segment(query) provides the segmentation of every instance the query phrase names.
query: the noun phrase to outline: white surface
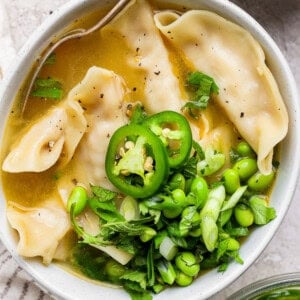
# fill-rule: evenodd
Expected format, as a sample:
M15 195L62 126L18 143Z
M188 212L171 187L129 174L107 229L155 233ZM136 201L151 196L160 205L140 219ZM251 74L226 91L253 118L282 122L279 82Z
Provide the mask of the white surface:
M299 198L300 194L300 185L298 184L297 191L288 213L274 238L257 261L234 283L217 295L211 298L215 300L224 299L234 291L249 283L271 275L295 271L300 271L300 241L299 232L300 226L298 220L300 220ZM41 1L31 0L24 1L20 0L0 0L0 43L1 47L0 54L0 63L3 68L4 74L8 65L13 64L14 49L18 50L24 43L33 30L40 24L49 13L57 7L65 2L61 0L52 1L48 0ZM31 278L24 273L14 262L9 255L4 249L0 244L0 299L50 299L34 285ZM291 11L292 17L278 23L278 18L283 15L282 10L286 10L286 6L283 6L277 10L278 16L271 15L264 19L264 22L271 33L292 64L291 66L295 73L297 82L300 82L299 63L299 57L300 41L299 36L296 32L300 24L299 17L300 9L295 11ZM258 1L246 0L257 4L251 7L252 11L257 14L261 13L261 7ZM2 14L1 5L6 5L6 13ZM296 157L300 154L295 152L295 163L297 163ZM274 5L280 5L280 2L275 1ZM234 1L245 5L243 1ZM13 279L9 279L13 275Z

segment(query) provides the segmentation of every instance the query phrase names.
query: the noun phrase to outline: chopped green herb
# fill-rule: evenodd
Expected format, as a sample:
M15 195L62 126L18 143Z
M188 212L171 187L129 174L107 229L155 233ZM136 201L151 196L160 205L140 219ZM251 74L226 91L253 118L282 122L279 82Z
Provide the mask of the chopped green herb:
M34 83L34 88L32 92L31 93L32 96L37 97L55 99L61 99L63 95L62 84L58 81L52 78L46 78L48 79L41 78L37 78L35 82Z
M213 94L218 94L219 89L213 78L203 73L197 71L188 75L187 81L188 85L193 92L194 96L192 97L191 101L189 101L184 105L182 109L188 109L191 116L197 119L197 111L207 108L209 100Z
M50 54L46 60L44 64L47 65L52 65L56 63L56 53L54 52Z
M266 224L272 220L276 217L276 212L274 208L267 206L267 204L265 200L257 196L252 196L249 201L250 207L251 208L254 215L254 223L258 225L262 225Z
M130 123L135 124L140 124L146 119L147 115L142 105L138 103L139 104L134 105L132 108L130 119Z

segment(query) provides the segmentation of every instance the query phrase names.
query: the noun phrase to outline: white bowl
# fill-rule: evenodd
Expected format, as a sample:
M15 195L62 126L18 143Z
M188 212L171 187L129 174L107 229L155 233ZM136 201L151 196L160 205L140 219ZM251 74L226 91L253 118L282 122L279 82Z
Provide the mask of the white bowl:
M170 0L166 2L182 4L187 7L207 9L215 12L247 29L255 37L265 50L268 64L278 83L287 107L290 121L288 135L282 143L282 156L280 168L272 195L271 202L277 212L277 218L267 225L256 229L245 241L241 247L240 254L244 261L243 265L232 263L225 273L219 273L215 270L211 270L200 277L190 286L185 288L171 288L155 296L156 300L170 299L174 300L189 299L206 299L227 286L243 273L257 258L271 239L279 226L289 206L295 187L300 164L296 163L295 157L300 151L300 121L299 108L296 85L287 63L282 54L272 39L262 27L251 17L238 7L228 1L220 0ZM0 131L2 136L6 120L13 100L24 79L38 55L49 43L55 35L59 34L63 29L75 19L86 14L96 8L105 5L108 1L90 0L75 0L68 3L53 14L34 33L19 53L14 63L14 67L2 83L2 88L0 92ZM40 285L55 297L67 299L111 299L116 300L129 299L126 292L120 289L97 285L72 275L54 264L47 267L36 260L21 258L16 252L16 238L7 222L5 214L5 202L3 193L0 189L0 238L22 268L32 275Z

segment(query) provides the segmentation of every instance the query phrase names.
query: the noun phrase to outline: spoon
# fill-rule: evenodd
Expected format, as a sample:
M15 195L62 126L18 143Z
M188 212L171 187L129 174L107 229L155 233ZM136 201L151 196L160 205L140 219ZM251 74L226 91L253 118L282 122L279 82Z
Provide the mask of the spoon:
M51 46L41 57L31 79L23 104L22 113L24 112L29 96L35 81L39 73L45 62L51 53L59 46L65 42L72 39L80 38L84 36L88 35L98 30L104 26L114 18L131 0L119 0L113 8L102 18L92 27L87 29L80 28L70 31L66 33Z

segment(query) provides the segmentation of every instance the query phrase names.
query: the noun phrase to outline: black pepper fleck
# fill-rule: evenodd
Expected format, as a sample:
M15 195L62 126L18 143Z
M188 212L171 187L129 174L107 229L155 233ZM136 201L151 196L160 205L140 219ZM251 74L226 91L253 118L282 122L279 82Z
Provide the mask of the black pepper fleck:
M104 99L104 94L102 92L100 95L101 100L103 97Z
M243 118L244 116L244 112L241 112L240 114L240 118Z
M134 87L133 86L132 91L136 91L137 89L138 88Z
M160 73L160 71L158 71L153 73L156 75L159 75Z

